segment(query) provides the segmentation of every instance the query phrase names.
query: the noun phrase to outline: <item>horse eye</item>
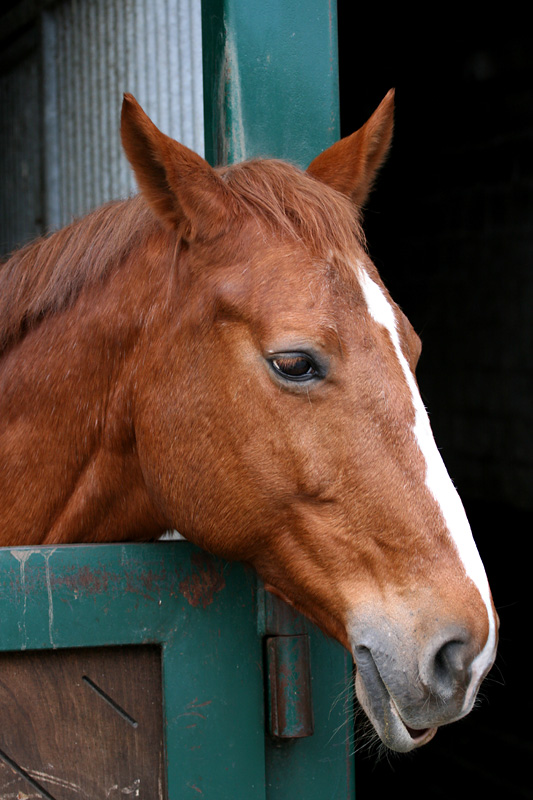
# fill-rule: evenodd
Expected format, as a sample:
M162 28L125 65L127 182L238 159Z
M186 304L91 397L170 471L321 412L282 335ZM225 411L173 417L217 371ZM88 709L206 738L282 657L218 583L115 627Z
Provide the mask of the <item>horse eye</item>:
M283 354L273 357L270 361L273 368L280 376L293 381L302 381L309 380L315 377L320 373L314 361L309 356L301 354Z

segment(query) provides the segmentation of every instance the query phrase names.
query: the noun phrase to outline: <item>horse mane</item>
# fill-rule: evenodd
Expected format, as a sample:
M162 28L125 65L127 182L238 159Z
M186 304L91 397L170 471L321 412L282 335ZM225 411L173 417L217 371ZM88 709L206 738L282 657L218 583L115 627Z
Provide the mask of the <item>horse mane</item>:
M111 272L122 264L130 253L151 235L169 236L142 196L110 202L58 231L34 241L17 251L0 266L0 355L41 320L61 311L73 303L83 289L104 281ZM272 230L300 241L310 248L316 256L330 257L331 253L353 250L354 236L364 247L364 239L353 204L344 196L286 162L271 160L253 160L217 170L232 190L239 206Z
M146 235L148 230L155 230L161 226L140 195L131 199L111 202L74 221L63 229L33 241L16 252L0 266L0 354L4 351L39 321L64 309L74 301L84 287L102 282L114 267L118 266Z

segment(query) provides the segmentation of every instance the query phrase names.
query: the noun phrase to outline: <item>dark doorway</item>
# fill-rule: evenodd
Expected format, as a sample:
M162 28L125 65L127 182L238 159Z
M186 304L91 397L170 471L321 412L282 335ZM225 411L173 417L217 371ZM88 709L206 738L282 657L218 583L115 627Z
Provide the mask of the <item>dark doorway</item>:
M391 17L383 11L360 15L347 0L338 0L342 135L347 135L363 123L390 87L396 87L396 131L392 152L367 206L365 227L372 256L384 280L422 338L424 346L418 378L442 455L465 503L489 577L502 626L498 662L484 686L479 707L465 720L442 730L428 747L407 757L377 760L361 752L356 768L359 797L385 797L390 791L403 789L429 797L471 798L472 790L487 797L533 798L528 758L533 752L530 722L533 706L525 670L530 605L527 545L533 525L533 402L532 315L533 303L533 60L529 27L524 16L507 29L499 15L481 20L448 16Z

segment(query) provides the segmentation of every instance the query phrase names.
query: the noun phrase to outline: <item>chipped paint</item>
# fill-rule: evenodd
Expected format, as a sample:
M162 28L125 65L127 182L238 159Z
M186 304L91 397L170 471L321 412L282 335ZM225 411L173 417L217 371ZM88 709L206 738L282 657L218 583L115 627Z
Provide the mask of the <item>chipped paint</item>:
M209 555L200 552L192 555L191 562L194 572L179 583L179 590L191 606L205 608L213 602L215 594L222 590L226 586L222 565L215 562Z
M130 796L135 797L140 797L140 786L141 782L140 779L135 779L131 785L120 789L121 794Z
M220 72L220 77L218 103L218 109L220 122L222 151L220 154L221 164L236 163L247 160L246 141L243 117L243 107L241 81L237 48L234 32L230 28L226 32L223 68Z
M105 794L106 798L110 798L116 794L114 793L120 794L131 797L140 797L140 787L141 783L140 779L135 779L131 785L123 787L120 787L119 784L114 784L107 789Z
M11 550L10 553L19 563L21 587L23 598L23 609L22 618L19 622L19 628L21 631L23 640L21 644L21 650L25 650L27 647L27 640L26 619L27 603L26 580L25 570L26 562L32 554L40 552L37 550Z
M53 633L54 613L53 600L50 577L50 558L56 550L56 548L51 549L47 551L47 550L42 551L42 554L45 560L45 565L46 583L48 600L49 640L51 645L54 650L56 646L53 639Z
M38 555L44 558L45 564L45 575L48 603L48 627L50 644L52 648L56 647L53 637L54 611L52 590L50 572L50 558L57 548L49 549L42 548L38 549L14 549L10 550L11 555L19 562L21 588L23 599L23 609L22 618L19 623L22 636L21 650L26 650L28 638L26 627L26 617L28 589L26 583L26 564L32 555Z

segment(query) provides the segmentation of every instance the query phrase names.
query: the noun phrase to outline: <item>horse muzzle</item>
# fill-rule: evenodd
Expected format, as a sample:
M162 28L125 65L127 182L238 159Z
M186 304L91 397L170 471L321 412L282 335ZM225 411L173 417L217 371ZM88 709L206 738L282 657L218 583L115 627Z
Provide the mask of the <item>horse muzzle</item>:
M492 658L480 677L472 666L480 649L463 628L451 627L428 639L420 646L392 634L391 630L379 632L375 629L357 637L352 648L357 670L355 686L358 699L383 743L391 749L400 752L407 752L425 744L433 738L439 726L458 720L471 710L481 681L492 664Z

